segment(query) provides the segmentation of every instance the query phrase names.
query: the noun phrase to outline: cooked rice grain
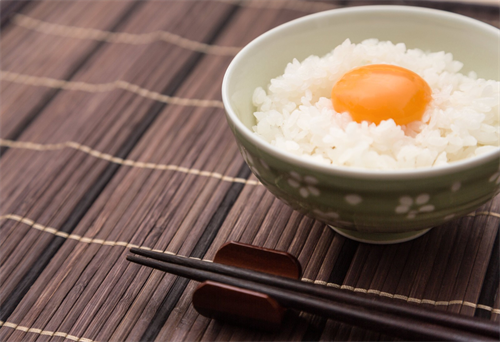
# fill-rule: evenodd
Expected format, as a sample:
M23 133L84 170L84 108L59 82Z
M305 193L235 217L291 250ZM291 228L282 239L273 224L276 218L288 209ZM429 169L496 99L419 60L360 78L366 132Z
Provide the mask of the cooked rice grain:
M403 43L396 44L371 39L355 45L347 40L324 57L310 56L301 63L295 59L287 65L284 74L270 81L267 90L259 87L254 91L253 102L256 107L255 116L258 124L253 127L256 134L278 148L298 156L328 164L383 170L436 166L471 157L500 148L500 121L499 117L500 85L498 81L480 79L472 72L467 75L459 73L464 64L453 60L452 54L443 52L425 53L418 49L407 49ZM414 122L405 126L397 126L393 120L382 121L379 125L354 122L348 113L336 113L329 98L332 87L347 71L359 66L382 63L397 65L413 71L423 77L432 89L433 99L424 114L422 122Z

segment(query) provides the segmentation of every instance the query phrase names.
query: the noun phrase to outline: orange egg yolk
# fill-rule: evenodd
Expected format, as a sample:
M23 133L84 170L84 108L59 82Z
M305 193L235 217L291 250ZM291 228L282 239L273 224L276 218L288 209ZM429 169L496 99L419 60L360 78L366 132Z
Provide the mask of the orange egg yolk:
M366 121L377 124L384 120L393 119L397 125L405 125L417 120L421 120L427 106L431 99L431 89L424 79L412 71L397 66L381 64L374 64L361 67L352 70L345 74L334 86L332 90L332 102L335 110L339 113L348 112L354 121L359 123Z

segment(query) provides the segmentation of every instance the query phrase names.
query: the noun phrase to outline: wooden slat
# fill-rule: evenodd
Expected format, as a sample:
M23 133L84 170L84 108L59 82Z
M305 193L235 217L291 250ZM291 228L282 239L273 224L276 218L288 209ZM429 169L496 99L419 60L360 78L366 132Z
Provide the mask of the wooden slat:
M491 316L491 320L496 322L500 322L500 313L498 313L498 311L500 308L500 286L497 290L497 292L495 298L495 303L493 307L493 308L497 310L497 313L493 313Z
M22 1L24 2L16 1L5 1L5 0L0 3L0 29L7 30L10 23L10 19L17 13L21 11L22 9L28 5L34 5L28 1Z
M358 288L367 290L371 288L391 294L400 294L404 295L410 292L415 296L414 285L418 287L421 283L419 276L413 268L419 269L427 275L438 258L446 261L447 249L441 250L437 248L441 237L434 234L429 234L418 240L409 244L414 244L410 249L406 244L387 247L379 246L366 246L365 250L372 252L361 260L359 266L365 266L358 273L363 281L369 281L366 285L355 284ZM454 279L446 297L439 297L442 293L434 293L429 297L411 297L415 298L435 298L434 300L445 298L452 300L463 298L468 300L479 295L480 287L477 282L469 282L470 278L481 278L480 272L484 277L485 267L477 267L474 263L474 269L461 268L455 268L459 263L455 261L453 271L447 271L447 267L440 271L448 279ZM463 249L456 250L455 254L468 253L463 258L478 259L477 252L482 254L481 260L491 253L491 237L497 233L498 222L493 218L478 218L472 219L463 219L475 221L472 225L483 226L484 220L490 222L486 233L478 232L477 237L478 243L472 243L476 248L466 249L467 244L464 240L460 245ZM378 336L359 329L355 329L345 326L337 327L339 340L343 340L342 336L347 337L351 340L366 340L367 336L374 337ZM420 257L424 251L442 252L433 259L428 259L423 264ZM453 311L461 309L462 313L473 314L468 306L455 306L451 305L447 307ZM163 338L167 337L167 332L179 326L181 322L177 321L171 325L165 325ZM224 333L220 332L218 334L205 336L204 339L211 340L215 336L219 339L224 340ZM192 311L186 311L189 318L183 317L183 322L192 322L195 315ZM375 263L379 263L380 258L382 258L378 267L367 265L367 260L371 260ZM199 318L196 322L197 328L203 330L200 326L203 319ZM332 329L329 334L323 336L327 339L332 338ZM449 233L443 238L453 240ZM378 271L371 277L368 273L372 271ZM351 270L356 264L356 258L351 266ZM188 336L198 336L194 333L190 332ZM433 273L438 280L441 276ZM487 206L482 211L492 209ZM188 305L188 299L182 302ZM431 242L436 239L437 245ZM468 231L474 231L470 226ZM441 232L446 232L444 227ZM378 255L372 253L378 251ZM417 241L422 241L418 245ZM186 327L185 331L190 331ZM162 340L159 335L158 340ZM452 296L456 293L456 297Z
M77 134L81 132L81 128L80 128L84 121L80 119L80 120L82 123L81 124L72 120L68 120L68 125L73 126L77 125L76 126L77 130ZM116 115L122 114L119 118L119 120L124 121L128 118L127 117L121 113L119 112L120 108L118 108ZM126 130L124 133L123 130L118 124L116 128L115 127L115 131L116 131L120 134L126 133ZM115 135L114 139L111 140L111 142L115 145L120 142L119 135L117 138ZM20 191L22 190L22 186L21 188L14 183L13 185L12 183L8 185L10 185L13 187L14 187L18 190L16 191ZM31 167L33 168L29 169L32 173L36 173L37 172L37 168L35 167ZM105 125L101 125L105 128L101 130L104 131L100 134L102 135L105 132L109 134L109 133L113 133L111 132L106 132L106 127ZM26 162L32 162L32 159L28 157L27 159L26 157ZM108 121L108 125L110 124L109 122L112 121L112 117L107 119ZM86 121L92 122L92 119L88 117ZM30 175L25 175L28 180L30 177ZM96 130L95 129L95 128L91 126L88 128ZM130 109L129 111L129 115L135 114L137 113L130 113ZM100 139L100 135L98 135L95 137ZM75 154L75 152L73 151L69 151L73 154ZM118 121L118 123L124 124L122 122ZM129 123L132 125L135 123L133 122ZM90 108L90 110L93 110L93 108ZM113 136L110 136L110 138L113 138ZM67 152L65 151L61 152L63 153ZM37 157L41 159L41 157L37 156ZM15 198L15 196L12 196L12 198ZM67 127L63 127L63 129L65 128ZM84 159L88 159L90 158L86 158ZM12 209L8 209L9 211ZM103 66L106 67L106 66L107 65ZM102 123L103 122L99 123L102 124ZM15 154L15 153L16 152L12 153ZM9 189L5 190L8 191L8 190ZM73 94L68 94L71 95ZM87 156L82 156L85 157Z
M439 305L429 304L421 304L433 309L449 310L473 316L474 308L457 304L446 305L448 301L462 300L474 303L479 295L480 283L477 279L484 279L484 263L478 262L474 250L467 251L465 246L476 246L484 253L490 255L493 242L490 234L496 234L498 222L491 218L479 217L462 219L477 223L468 227L463 225L461 229L456 229L456 222L445 226L436 228L419 239L398 245L390 246L376 246L362 245L352 263L350 271L345 283L354 288L367 290L372 289L387 293L381 296L396 294L402 296L399 300L411 298L410 302L425 299L431 301L444 302ZM370 339L374 337L365 337L360 329L340 326L333 322L329 322L327 330L340 329L339 334L350 328L349 340ZM484 236L483 243L466 242L474 239L465 239L472 231L476 231L478 235ZM483 211L489 209L491 205L486 205L477 211ZM455 244L461 235L464 239L461 244ZM450 248L453 246L464 246L462 250ZM476 272L482 274L469 275L472 269ZM469 262L469 267L465 266ZM474 281L470 280L473 276Z
M223 75L219 72L221 71L217 72L219 80L221 79L219 78ZM228 130L227 132L226 130L226 134L229 134ZM212 61L212 63L216 62L218 61ZM204 70L202 69L204 68L200 69L200 70ZM227 131L227 128L226 129Z
M66 79L76 72L89 56L101 44L93 41L86 41L72 40L44 34L14 26L3 35L1 40L2 48L2 71L20 72L32 75ZM108 30L113 29L119 21L134 4L130 2L122 3L100 2L91 7L84 2L71 2L51 1L41 3L28 13L34 17L61 24L70 24L83 27L93 27ZM2 85L2 109L0 113L2 128L2 137L7 139L16 138L24 127L36 116L39 109L55 91L53 89L34 87L27 87L5 82Z
M59 126L60 132L59 136L49 135L44 139L77 140L79 135L85 125L97 121L98 127L89 126L88 130L91 138L95 141L96 147L103 147L100 149L106 151L105 147L109 147L109 153L118 148L126 141L129 130L136 126L139 121L144 118L150 105L143 105L152 102L133 95L117 96L117 92L95 96L84 94L76 94L69 91L66 95L71 98L85 98L94 100L99 99L99 101L88 109L87 116L91 115L83 120L81 112L75 113L74 117L67 118L66 123ZM47 203L53 206L46 214L53 215L54 209L61 214L61 210L66 210L58 218L59 222L63 222L67 216L71 213L71 206L76 205L78 198L84 195L92 181L92 176L95 180L102 171L108 165L108 161L97 160L94 158L79 152L63 150L55 153L64 156L61 158L56 158L57 163L61 163L61 167L67 171L75 181L66 182L66 194L58 189L60 186L53 187L51 195L47 190L42 198L33 198L33 201L39 203L38 210L44 210ZM189 62L188 56L195 56L192 52L182 49L161 44L155 44L156 51L163 51L163 59L161 54L156 53L150 54L151 50L150 46L143 47L115 46L108 46L105 53L103 53L101 58L108 60L114 61L113 54L120 56L126 53L127 56L132 59L132 64L128 67L132 72L135 64L142 72L138 75L143 78L142 82L152 82L156 82L156 87L164 88L166 84L175 80L175 73L170 72L173 65L175 70L182 69L183 64ZM216 5L210 10L211 17L203 16L203 8L207 5L203 4L198 5L191 3L187 3L187 5L177 3L176 7L181 10L180 15L186 15L186 10L197 9L193 12L194 18L198 15L200 19L196 20L198 28L205 26L203 30L190 33L196 38L210 33L210 29L217 25L217 16L222 19L227 10L231 7L227 5ZM113 69L109 63L98 63L98 58L90 69L85 71L89 74L104 77L116 77L108 71ZM23 242L29 240L40 248L30 247L35 251L41 252L41 246L46 245L52 238L45 233L39 240L35 231L31 230L23 238ZM95 107L99 107L98 103L102 101L106 106L112 96L123 103L120 105L115 104L114 115L115 120L109 111L105 117L104 122L99 122L103 108L101 108L101 112L95 110ZM145 6L142 14L150 18L154 18L153 14L156 12L159 19L164 16L158 10L158 4L152 3L149 7ZM30 212L24 213L17 211L17 213L22 215L27 214L36 220L52 226L59 227L61 223L53 222L44 222L43 217L39 217L32 208ZM26 264L25 268L29 268L33 260L28 260L20 266L18 262L11 257L12 262L6 262L3 266L5 270L12 266L18 268ZM44 116L40 118L40 122L49 124L53 119L49 118L55 114L51 110L58 107L55 102L53 107L46 110ZM28 151L24 163L30 164L31 167L28 172L36 173L37 167ZM31 130L26 131L25 136L37 136L37 132L45 132L41 126L37 125ZM17 151L10 150L1 161L8 165L10 156L15 156ZM127 69L123 64L114 68L117 72L124 73ZM55 167L52 175L64 180L59 170ZM79 104L74 100L68 103L66 96L58 101L74 105ZM22 271L15 272L11 278L19 279L24 273ZM185 22L178 30L189 30L190 24ZM30 152L34 157L41 161L40 153ZM45 184L51 183L35 179L32 183ZM11 239L3 243L11 246L15 246ZM18 210L14 202L9 210L10 211ZM153 22L159 23L160 27L165 27L165 23L158 20ZM128 105L126 112L122 111L120 107ZM36 258L36 252L30 253L29 257ZM13 286L16 281L11 281L6 285ZM144 78L148 73L152 73L153 77ZM18 235L13 237L14 241L20 240ZM68 164L70 160L74 163L72 167ZM71 197L67 197L68 189L71 193ZM169 6L174 13L175 6ZM144 65L149 66L149 71L143 67ZM141 113L135 108L143 108ZM81 177L88 180L82 183ZM55 201L53 196L60 199L59 201ZM163 69L158 69L157 65L161 65ZM26 198L26 194L21 194L22 198ZM64 206L60 209L56 208L62 204ZM99 70L106 70L106 73L99 72ZM152 55L156 60L150 61ZM20 186L8 184L16 188ZM44 177L51 177L50 173ZM74 170L78 170L76 176ZM25 175L24 179L30 179ZM149 23L150 27L155 24ZM136 25L132 21L131 25ZM23 181L20 178L18 182ZM10 291L6 291L2 293L7 293ZM163 63L159 64L162 59ZM141 81L140 77L137 82Z

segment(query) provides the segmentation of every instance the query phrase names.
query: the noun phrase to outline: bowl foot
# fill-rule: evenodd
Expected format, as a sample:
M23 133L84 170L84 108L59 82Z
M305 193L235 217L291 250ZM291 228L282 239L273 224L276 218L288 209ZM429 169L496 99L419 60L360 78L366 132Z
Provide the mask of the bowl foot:
M333 230L343 236L356 241L365 243L376 244L392 244L404 242L417 238L428 232L431 228L415 231L406 232L400 233L365 233L339 228L329 225Z

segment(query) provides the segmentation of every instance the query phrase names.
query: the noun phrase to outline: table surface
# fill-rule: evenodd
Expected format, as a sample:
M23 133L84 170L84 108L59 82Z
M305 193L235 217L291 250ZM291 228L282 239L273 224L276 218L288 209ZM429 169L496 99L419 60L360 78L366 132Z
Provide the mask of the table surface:
M224 242L233 240L286 251L299 258L304 270L303 279L353 292L420 306L498 321L500 312L499 279L499 245L500 197L495 199L469 215L438 228L413 241L392 245L369 245L345 239L321 223L293 211L266 191L246 167L226 123L219 93L224 71L238 49L260 34L280 24L311 13L337 7L387 3L433 7L459 13L499 26L499 7L474 2L466 4L435 1L334 1L326 2L276 1L246 1L210 1L63 1L2 2L1 42L0 275L0 341L94 341L235 340L393 340L394 338L313 315L291 311L278 332L266 333L201 317L191 305L191 296L198 283L126 262L128 247L137 246L210 260Z

